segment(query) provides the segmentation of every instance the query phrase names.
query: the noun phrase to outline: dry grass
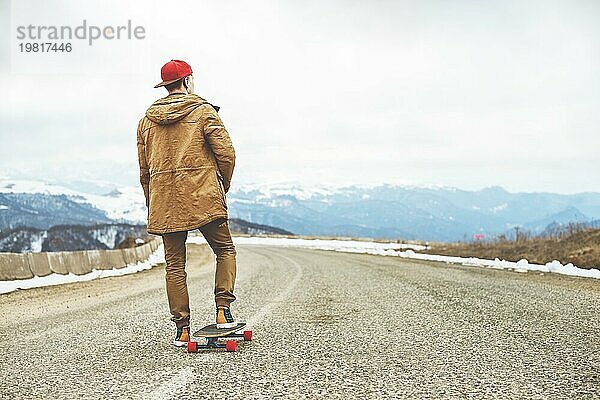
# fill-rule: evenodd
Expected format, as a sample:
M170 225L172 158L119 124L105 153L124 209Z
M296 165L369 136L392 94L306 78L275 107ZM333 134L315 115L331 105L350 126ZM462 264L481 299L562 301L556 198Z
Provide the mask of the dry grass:
M476 257L486 259L492 259L497 258L515 262L525 258L532 263L544 264L553 260L557 260L564 264L571 263L582 268L600 268L600 229L575 229L559 233L552 237L533 237L521 236L518 241L501 238L491 242L471 243L438 243L431 244L431 248L422 252L426 253L466 257Z

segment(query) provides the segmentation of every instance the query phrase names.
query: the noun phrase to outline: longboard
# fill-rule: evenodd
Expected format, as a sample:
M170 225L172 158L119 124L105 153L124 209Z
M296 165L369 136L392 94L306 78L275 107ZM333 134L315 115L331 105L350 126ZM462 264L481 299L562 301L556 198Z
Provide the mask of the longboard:
M196 338L201 338L205 339L205 343L192 340L188 341L187 350L189 352L197 352L202 349L221 348L225 348L225 350L231 352L237 350L237 341L232 338L243 338L244 341L252 341L252 331L246 330L241 333L237 333L247 325L244 323L239 323L235 326L230 328L217 328L216 324L207 325L191 335ZM227 339L225 344L219 343L217 339Z

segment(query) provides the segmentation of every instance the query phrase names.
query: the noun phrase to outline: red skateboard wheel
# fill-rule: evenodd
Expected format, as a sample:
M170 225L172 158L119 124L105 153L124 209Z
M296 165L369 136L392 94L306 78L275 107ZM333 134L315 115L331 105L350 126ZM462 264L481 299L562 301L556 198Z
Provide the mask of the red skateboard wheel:
M187 349L188 353L191 352L197 352L197 342L195 341L188 341L187 344Z
M234 340L227 340L226 345L226 351L231 352L235 352L237 348L237 342Z
M252 331L248 330L247 330L243 332L244 341L251 341L252 339Z

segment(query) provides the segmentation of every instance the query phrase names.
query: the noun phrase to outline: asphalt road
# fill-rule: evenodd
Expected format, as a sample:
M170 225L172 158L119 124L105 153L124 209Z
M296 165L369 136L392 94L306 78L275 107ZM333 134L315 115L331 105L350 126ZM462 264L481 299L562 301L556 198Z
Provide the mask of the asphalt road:
M174 332L170 322L164 289L164 268L160 266L138 274L0 295L0 398L66 398L188 399L201 398L506 398L549 399L600 398L600 283L595 280L534 273L521 273L411 261L399 258L316 250L240 245L238 249L238 277L234 315L252 325L255 341L240 344L237 353L211 352L191 355L170 345ZM188 277L192 301L192 329L213 321L212 287L214 267L199 255L197 245L189 245Z

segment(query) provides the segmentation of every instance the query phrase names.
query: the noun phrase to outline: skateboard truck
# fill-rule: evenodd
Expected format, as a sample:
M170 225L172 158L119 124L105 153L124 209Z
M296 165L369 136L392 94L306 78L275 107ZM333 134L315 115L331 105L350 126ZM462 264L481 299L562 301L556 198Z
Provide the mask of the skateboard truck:
M237 349L237 342L235 339L241 338L245 341L252 341L252 331L246 330L241 333L238 332L247 324L243 323L238 323L237 326L230 328L216 328L216 324L212 324L205 327L194 333L192 336L198 338L204 338L206 342L191 341L193 340L188 341L187 348L187 353L194 353L204 349L210 349L215 348L220 349L224 348L228 352L235 352ZM227 339L225 344L219 343L218 339Z

